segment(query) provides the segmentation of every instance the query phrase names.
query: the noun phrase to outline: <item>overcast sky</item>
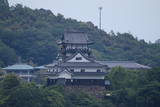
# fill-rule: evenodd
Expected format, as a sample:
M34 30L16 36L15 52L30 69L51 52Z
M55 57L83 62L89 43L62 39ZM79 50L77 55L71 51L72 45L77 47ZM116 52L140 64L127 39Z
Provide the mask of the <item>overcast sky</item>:
M13 5L19 3L34 9L37 8L51 9L54 14L60 13L62 14L67 18L72 18L76 19L80 21L86 21L84 22L90 21L94 23L94 24L98 26L99 14L98 7L101 6L103 7L102 14L102 29L104 29L107 33L111 30L115 31L116 32L121 32L121 33L125 32L129 32L140 39L145 39L146 41L150 41L154 42L156 40L160 38L160 0L9 0L10 4Z

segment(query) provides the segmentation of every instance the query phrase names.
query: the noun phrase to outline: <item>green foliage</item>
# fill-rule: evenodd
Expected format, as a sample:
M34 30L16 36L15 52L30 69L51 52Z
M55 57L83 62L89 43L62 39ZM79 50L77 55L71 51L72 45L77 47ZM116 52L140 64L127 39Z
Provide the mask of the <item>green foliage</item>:
M160 82L160 77L159 79L160 75L160 69L159 68L155 68L153 69L147 73L147 79L152 82L153 81L155 81Z
M20 84L20 83L17 77L13 74L5 76L5 78L1 81L0 82L0 106L5 107L5 105L8 99L9 99L9 95L14 91L15 91Z
M0 65L3 65L1 66L9 64L8 65L15 63L17 60L17 56L14 50L6 45L1 41L0 42Z
M111 80L112 90L117 90L121 89L126 88L136 87L137 83L136 85L137 82L136 81L138 74L139 73L141 72L135 71L131 71L120 67L116 67L114 68L113 68L107 76L106 78L110 80Z
M34 10L23 6L19 4L10 8L7 0L0 0L0 65L4 66L12 64L16 62L18 56L21 56L23 61L26 62L32 61L36 64L40 65L50 63L55 59L58 52L57 40L60 40L63 34L66 29L74 29L86 32L90 34L89 38L95 43L92 47L93 49L93 53L98 59L117 60L133 60L143 64L149 65L153 67L160 67L160 45L147 43L143 40L138 40L134 38L132 34L128 33L119 33L115 34L112 30L110 34L100 30L90 22L79 22L73 19L65 19L63 15L59 14L57 16L53 14L50 10L38 9ZM62 87L58 86L52 87L38 87L34 84L30 83L24 83L20 82L18 78L14 75L9 75L4 78L5 79L0 81L0 107L159 107L160 95L160 69L158 68L147 71L126 70L126 69L120 67L116 67L110 71L106 78L111 81L111 94L112 96L106 99L97 99L84 93L80 92L65 92Z
M24 62L28 62L32 60L34 63L39 65L51 63L56 57L58 52L57 40L60 40L63 34L66 29L74 29L86 32L90 34L89 38L95 43L92 47L94 56L99 59L116 60L133 60L143 64L149 65L154 67L158 67L160 63L160 44L149 44L142 40L138 40L134 38L132 34L128 33L119 33L115 34L112 30L110 34L100 30L90 22L79 22L73 19L66 19L62 14L54 15L50 10L38 9L33 10L27 7L23 7L20 3L15 6L9 7L7 1L8 0L1 0L0 6L1 8L5 7L0 14L0 38L1 42L0 47L4 47L4 45L8 48L5 52L7 57L11 57L8 59L4 58L0 58L0 65L3 66L9 65L11 61L12 64L16 60L12 61L15 55L21 57ZM12 55L8 55L6 54L12 53ZM3 55L0 56L3 57Z
M31 83L20 83L19 79L14 75L9 75L5 77L3 81L1 81L0 88L0 107L64 107L64 104L65 102L62 94L54 90L43 87L37 87L35 84Z
M12 107L10 106L15 107L45 107L43 106L48 105L44 103L47 102L45 98L44 99L45 95L44 95L42 90L37 88L34 85L28 84L25 85L25 83L23 86L17 87L19 88L10 94L5 106L8 107Z
M106 98L98 99L83 92L74 90L70 91L66 91L64 86L56 86L44 87L46 86L39 87L35 85L37 84L32 83L28 83L20 82L20 81L16 76L12 74L5 77L0 83L0 107L54 107L159 107L160 103L159 101L160 99L160 82L158 76L160 73L158 68L147 71L143 71L129 70L119 67L117 67L112 69L109 73L106 78L110 80L112 85L111 86L111 96L110 96Z
M7 75L3 80L1 85L4 90L5 91L10 90L18 86L19 86L20 83L18 79L14 74L9 74L11 75Z
M137 102L139 106L150 107L159 107L160 103L159 100L160 102L160 83L158 82L153 82L151 83L146 85L142 88L139 89L138 92Z
M147 71L142 71L128 70L118 67L113 69L112 70L107 77L111 81L112 85L112 95L109 100L118 107L157 107L159 106L160 94L160 82L158 76L159 78L160 73L159 71L160 69L158 68ZM108 100L107 98L106 100Z
M63 95L58 92L54 90L48 90L47 96L49 96L47 98L49 102L50 106L51 107L64 107L65 102L64 99ZM53 101L54 101L54 102L53 103Z
M0 0L0 11L1 15L0 13L0 19L2 19L2 20L8 17L9 9L9 5L7 0Z
M102 107L102 103L97 99L86 94L82 92L67 92L69 93L65 93L66 105L66 107L69 107L67 106L72 107Z

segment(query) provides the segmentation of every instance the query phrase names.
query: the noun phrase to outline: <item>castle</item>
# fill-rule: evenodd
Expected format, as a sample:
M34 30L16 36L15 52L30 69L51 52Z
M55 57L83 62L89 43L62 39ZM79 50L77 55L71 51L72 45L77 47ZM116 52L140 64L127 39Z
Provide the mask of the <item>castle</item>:
M105 77L107 73L108 67L108 66L99 63L92 57L92 53L90 48L88 46L93 44L89 39L87 34L83 32L79 32L75 31L70 32L68 31L63 35L62 40L58 43L61 48L60 51L58 58L58 62L57 60L55 63L45 66L50 69L48 74L46 74L48 77L48 84L56 84L75 85L103 85L103 86L107 84L107 81L105 81Z
M42 66L37 67L33 67L26 64L17 64L3 68L6 72L7 73L14 73L28 81L32 81L33 78L36 78L35 72L38 70L43 70L47 72L42 72L42 76L43 74L47 79L47 84L50 85L60 84L65 85L73 85L71 86L78 85L94 85L105 86L110 84L109 80L105 80L105 75L106 77L107 73L111 68L119 66L129 69L150 69L150 67L136 63L137 62L127 61L99 61L94 58L92 54L92 50L88 47L93 44L93 42L89 40L89 34L85 33L86 32L72 31L69 31L65 32L62 38L58 43L58 44L60 48L57 60L50 64Z

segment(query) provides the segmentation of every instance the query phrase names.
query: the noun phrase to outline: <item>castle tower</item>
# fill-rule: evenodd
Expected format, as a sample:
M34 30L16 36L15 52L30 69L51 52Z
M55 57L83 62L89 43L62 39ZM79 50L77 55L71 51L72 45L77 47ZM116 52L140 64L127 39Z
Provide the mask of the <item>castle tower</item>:
M90 40L89 42L88 34L83 32L73 31L69 31L65 32L62 38L61 42L59 42L60 47L61 45L60 53L62 57L62 59L65 59L69 57L78 52L79 52L88 57L90 57L91 53L91 48L90 50L89 45L93 44Z

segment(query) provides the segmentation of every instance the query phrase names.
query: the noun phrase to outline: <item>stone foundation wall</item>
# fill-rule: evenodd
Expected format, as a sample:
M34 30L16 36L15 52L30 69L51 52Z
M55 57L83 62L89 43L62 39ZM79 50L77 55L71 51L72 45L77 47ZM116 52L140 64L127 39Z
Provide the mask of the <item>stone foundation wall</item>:
M75 91L79 92L83 92L89 95L93 96L97 98L104 98L105 92L106 92L106 88L103 86L65 86L65 91L68 92L68 91L71 92L75 92Z

